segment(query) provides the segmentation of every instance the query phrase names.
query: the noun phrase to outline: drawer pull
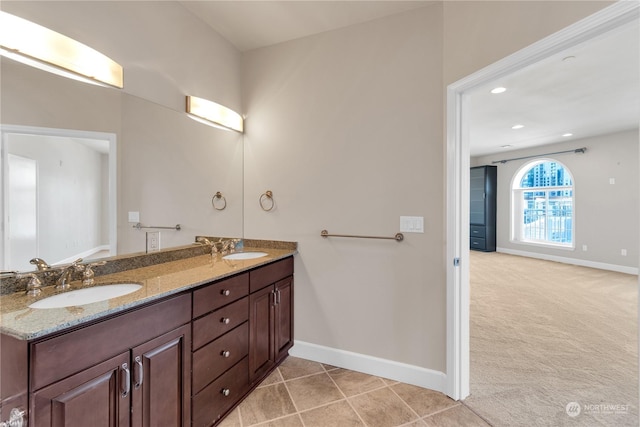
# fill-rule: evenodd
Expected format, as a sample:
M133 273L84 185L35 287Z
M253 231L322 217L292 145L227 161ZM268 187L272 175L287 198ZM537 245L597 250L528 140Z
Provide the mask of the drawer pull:
M224 318L224 317L219 321L224 324L229 324L230 322L230 318Z
M221 394L226 397L230 395L230 390L228 388L224 388L221 390Z
M226 289L221 291L221 295L225 296L229 296L231 292L229 291L231 290Z
M222 357L226 358L230 357L230 351L222 351L221 354Z

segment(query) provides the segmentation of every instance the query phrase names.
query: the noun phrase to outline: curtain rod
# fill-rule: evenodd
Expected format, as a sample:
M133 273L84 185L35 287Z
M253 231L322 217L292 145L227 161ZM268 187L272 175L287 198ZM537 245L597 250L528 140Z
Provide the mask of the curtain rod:
M572 153L585 153L587 149L586 147L576 149L549 153L536 155L527 156L516 158L506 159L504 160L492 161L492 164L496 164L499 163L503 164L512 161L540 157L559 154Z

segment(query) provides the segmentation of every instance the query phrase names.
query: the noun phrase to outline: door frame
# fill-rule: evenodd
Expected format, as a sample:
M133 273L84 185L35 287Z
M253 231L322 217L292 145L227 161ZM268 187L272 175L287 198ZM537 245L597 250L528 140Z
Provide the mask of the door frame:
M457 401L466 398L470 392L470 371L469 312L470 308L469 275L469 171L470 163L469 144L468 97L470 91L531 65L571 47L600 36L640 18L640 3L633 1L619 1L584 19L464 78L448 86L446 96L447 107L446 136L447 169L446 176L446 233L447 237L446 252L446 296L446 393Z

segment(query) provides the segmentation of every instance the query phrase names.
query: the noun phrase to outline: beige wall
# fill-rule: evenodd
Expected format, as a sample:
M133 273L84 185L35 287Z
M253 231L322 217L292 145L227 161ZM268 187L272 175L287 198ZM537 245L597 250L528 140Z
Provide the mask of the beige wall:
M475 1L444 1L444 52L443 65L446 84L450 84L509 55L586 17L609 5L613 1L576 1L572 0L562 1Z
M575 190L575 250L544 248L512 242L510 234L511 188L514 175L531 160L520 160L498 165L497 220L497 246L502 250L530 252L534 255L548 255L594 263L593 265L606 264L623 267L638 268L639 204L638 145L639 135L637 130L629 131L544 146L535 149L519 150L499 155L472 158L473 165L491 164L492 161L507 158L528 156L587 147L586 154L570 154L546 156L565 165L573 175ZM627 256L621 256L621 249L627 249ZM609 184L610 178L615 179L615 184ZM583 251L582 245L587 245L587 251Z
M247 236L298 241L300 254L296 263L296 336L298 340L440 370L444 369L445 322L443 249L443 197L442 77L441 73L442 39L441 4L419 10L246 53L243 59L243 85L247 132L245 136L245 232ZM399 229L400 215L425 216L425 234L405 234L405 241L322 239L319 234L323 228L335 233L393 236ZM260 193L272 189L278 209L264 213L257 204Z

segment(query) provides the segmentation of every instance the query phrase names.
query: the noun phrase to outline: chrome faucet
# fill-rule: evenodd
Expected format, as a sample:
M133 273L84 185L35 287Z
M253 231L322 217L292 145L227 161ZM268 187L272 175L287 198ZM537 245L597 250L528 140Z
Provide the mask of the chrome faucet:
M64 289L68 289L72 280L72 273L75 271L82 271L85 267L78 264L83 261L81 257L68 266L63 268L61 275L58 279L54 288L59 290Z

